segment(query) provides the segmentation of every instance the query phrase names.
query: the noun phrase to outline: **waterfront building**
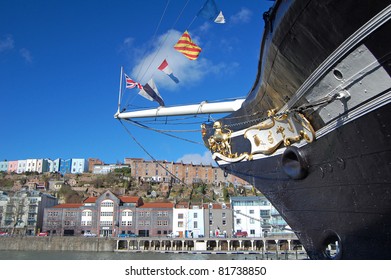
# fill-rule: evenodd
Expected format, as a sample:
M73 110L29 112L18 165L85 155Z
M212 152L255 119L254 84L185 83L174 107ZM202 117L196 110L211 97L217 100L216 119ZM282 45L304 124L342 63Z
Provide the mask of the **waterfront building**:
M233 215L230 203L204 203L203 206L204 215L204 219L205 237L213 237L221 235L227 237L232 237L233 233Z
M186 237L190 238L191 237L197 238L197 237L201 236L205 236L204 221L204 213L203 209L202 204L198 205L190 204L189 206L188 213L188 217Z
M40 191L23 189L17 192L13 196L3 195L1 197L0 212L2 212L0 223L0 230L11 234L24 235L34 235L39 232L43 225L43 216L45 208L54 206L58 203L56 198L50 195L39 192Z
M8 172L8 161L0 161L0 172Z
M179 202L174 205L173 212L173 227L172 232L177 236L182 237L186 237L189 225L188 226L189 220L189 216L188 218L189 210L188 212L189 206L189 202Z
M85 159L76 158L72 158L71 161L71 168L70 173L75 174L79 174L84 173L88 171L88 161Z
M144 203L136 208L136 222L137 224L135 233L139 236L154 237L165 237L172 230L173 224L173 203L157 202L151 203Z
M20 174L25 172L26 170L26 160L18 160L18 163L16 173Z
M129 234L133 233L140 236L151 237L159 237L167 235L172 230L172 214L173 204L160 202L148 203L144 203L140 197L132 196L117 196L110 191L106 191L101 195L97 197L90 197L86 199L80 204L62 204L49 208L44 211L44 225L43 230L53 235L67 235L78 236L87 233L95 234L102 237L109 236L118 236L118 234Z
M286 235L291 235L292 232L286 222L274 207L267 199L265 196L253 196L249 197L230 197L233 208L234 218L233 224L235 232L246 231L250 237L266 236L279 235L277 236Z
M8 173L16 173L17 171L18 163L17 159L16 161L9 161L8 164Z
M234 233L247 231L249 237L263 237L262 224L263 220L260 215L261 211L261 198L258 196L244 197L230 197L230 201L233 209L234 215Z
M5 216L7 203L8 203L9 198L7 194L7 193L4 192L0 190L0 229L2 232L1 228L3 223L3 220Z

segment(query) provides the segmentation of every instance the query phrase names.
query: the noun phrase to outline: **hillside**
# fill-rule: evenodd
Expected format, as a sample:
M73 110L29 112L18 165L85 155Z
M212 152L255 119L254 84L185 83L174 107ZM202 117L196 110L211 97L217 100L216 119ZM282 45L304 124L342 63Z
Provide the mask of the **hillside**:
M87 197L99 195L108 189L117 195L123 195L138 196L142 197L145 202L152 201L168 201L172 202L189 201L193 203L212 202L229 202L229 196L245 196L260 195L252 188L235 188L231 182L226 187L224 183L219 185L201 183L188 185L178 184L147 182L133 178L126 172L119 171L103 175L87 173L81 174L68 174L62 175L57 173L35 174L28 173L24 174L10 174L0 173L0 190L6 192L10 195L22 189L38 190L52 195L58 197L60 203L80 203Z

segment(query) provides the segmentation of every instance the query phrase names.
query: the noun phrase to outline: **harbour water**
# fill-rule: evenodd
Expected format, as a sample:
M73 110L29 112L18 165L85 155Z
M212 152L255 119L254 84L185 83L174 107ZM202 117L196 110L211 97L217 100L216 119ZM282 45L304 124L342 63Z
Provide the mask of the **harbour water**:
M12 250L8 251L0 251L0 260L278 260L286 260L307 259L307 254L286 254L282 253L278 255L275 253L270 252L267 254L211 254L175 253L153 252L96 252L74 251L15 251Z

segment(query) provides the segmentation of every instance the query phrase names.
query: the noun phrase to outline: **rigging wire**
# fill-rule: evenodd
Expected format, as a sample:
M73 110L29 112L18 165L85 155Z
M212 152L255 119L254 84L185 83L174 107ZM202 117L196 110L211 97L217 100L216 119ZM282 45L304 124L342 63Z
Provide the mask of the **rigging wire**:
M163 46L166 42L169 36L169 33L167 32L166 36L160 44L154 56L151 60L148 66L140 78L140 74L146 60L144 58L142 65L139 70L139 72L137 75L137 79L141 81L144 77L150 68L152 64L155 60L158 54ZM187 1L182 9L171 27L171 29L173 29L182 15L184 11L190 0L187 0ZM156 36L157 31L160 26L162 20L167 8L170 1L171 0L168 0L167 4L164 11L157 28L156 29L153 38L157 37ZM131 96L129 96L125 106L125 108L129 108L130 97ZM136 95L133 95L134 99Z
M167 132L163 130L155 129L151 127L144 125L141 124L135 121L127 119L126 121L138 127L153 131L170 137L184 141L195 144L200 145L204 145L203 143L195 141L181 137L167 133L170 131L167 131ZM193 131L186 131L189 132L198 132L201 130L195 130Z
M159 22L152 37L153 39L153 41L155 41L156 35L164 17L167 9L170 3L170 0L168 0ZM146 60L144 58L143 61L138 73L137 74L136 76L137 80L141 80L142 78L145 74L140 78L140 73L143 67ZM146 51L146 49L144 53L143 57L145 55ZM147 71L149 68L148 66Z
M158 161L156 159L134 136L127 128L119 118L120 123L128 134L139 147L150 157L153 162L157 164L167 172L175 179L183 185L187 187L189 187L184 181L179 178Z

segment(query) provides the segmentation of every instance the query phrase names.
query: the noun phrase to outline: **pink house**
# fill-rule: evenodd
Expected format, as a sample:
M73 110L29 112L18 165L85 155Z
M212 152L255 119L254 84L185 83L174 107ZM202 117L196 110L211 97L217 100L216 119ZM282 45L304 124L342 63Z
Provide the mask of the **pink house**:
M18 161L9 161L8 164L8 173L15 172L17 171L18 163Z

